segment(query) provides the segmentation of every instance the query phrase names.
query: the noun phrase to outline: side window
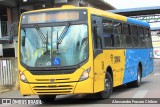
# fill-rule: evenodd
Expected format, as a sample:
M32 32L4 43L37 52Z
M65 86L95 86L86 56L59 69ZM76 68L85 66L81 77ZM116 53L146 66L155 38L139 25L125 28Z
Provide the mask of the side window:
M122 34L122 23L120 22L114 21L113 23L114 31L115 41L115 45L116 47L120 47L120 38Z
M113 25L112 20L104 19L102 20L103 26L103 33L104 41L104 45L106 48L109 47L114 47L115 46L114 42L113 29Z
M129 24L125 24L124 22L123 27L123 33L125 37L126 41L125 44L126 42L126 47L130 48L131 46L132 48L132 40L131 36L130 25Z
M93 33L94 47L96 49L102 49L102 41L101 37L102 33L102 29L101 31L102 26L101 23L102 25L101 18L96 16L92 16L92 27Z
M152 42L151 38L150 31L148 28L144 28L144 31L145 43L147 47L152 47Z
M141 42L141 47L145 47L146 46L145 43L144 36L144 32L143 27L138 27L138 33L140 44Z
M120 47L122 48L126 48L126 37L125 32L126 34L128 30L125 30L124 27L125 24L121 24L121 29L122 31L120 37Z
M138 39L138 33L137 26L133 25L131 27L131 33L134 47L139 47L140 45L140 43L138 41L139 37Z
M113 33L113 25L112 20L103 19L102 23L103 21L103 28L104 32L108 32L106 33L111 34Z

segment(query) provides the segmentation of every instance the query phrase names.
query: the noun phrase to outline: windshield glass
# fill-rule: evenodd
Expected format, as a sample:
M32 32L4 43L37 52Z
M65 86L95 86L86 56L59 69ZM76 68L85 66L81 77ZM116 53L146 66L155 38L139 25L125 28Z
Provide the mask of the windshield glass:
M21 46L20 50L21 62L30 67L48 67L71 66L76 65L84 61L88 58L88 38L87 33L88 35L87 29L87 25L83 24L79 24L81 25L68 25L64 26L48 27L44 27L36 26L28 28L30 27L25 27L21 29Z

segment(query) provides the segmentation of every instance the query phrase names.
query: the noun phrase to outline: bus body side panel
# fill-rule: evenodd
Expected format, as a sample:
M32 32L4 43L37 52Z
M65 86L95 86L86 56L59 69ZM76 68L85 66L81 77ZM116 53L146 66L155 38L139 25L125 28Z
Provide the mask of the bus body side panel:
M100 53L95 57L94 58L94 89L94 93L96 92L103 91L104 89L104 82L106 71L108 67L111 67L113 74L113 85L114 87L119 85L123 84L123 80L125 64L125 57L124 52L125 54L125 49L119 49L115 50L111 49L100 49L103 51ZM128 19L124 16L119 15L97 9L91 8L88 9L92 12L91 13L100 17L101 17L119 20L126 22L127 20ZM103 28L102 30L101 29L103 35Z
M95 79L94 80L94 92L98 92L104 90L104 82L105 76L107 69L107 67L111 66L113 73L113 85L114 87L119 85L123 84L123 79L125 64L125 54L124 56L125 50L123 49L115 50L107 49L105 50L103 50L103 52L99 54L99 55L95 57L94 62Z
M132 49L126 49L126 60L125 69L123 82L124 84L132 81L137 80L137 74L138 64L141 63L142 65L142 77L144 77L151 73L153 70L153 49L151 48L144 48L139 49L134 48ZM133 19L134 18L128 18L127 16L127 22L137 25L144 26L149 28L151 26L148 23Z
M126 52L126 60L124 75L123 84L133 81L137 79L137 74L138 64L141 63L142 65L142 77L144 77L151 73L153 70L153 57L149 54L152 53L152 49L127 49Z

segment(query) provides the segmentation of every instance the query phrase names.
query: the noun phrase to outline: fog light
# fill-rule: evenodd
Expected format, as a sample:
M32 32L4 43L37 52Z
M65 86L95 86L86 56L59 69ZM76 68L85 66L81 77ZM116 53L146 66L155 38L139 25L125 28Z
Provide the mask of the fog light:
M81 81L85 80L89 78L89 74L91 69L91 67L90 67L84 71L81 76L79 80L80 81Z
M26 77L23 72L20 72L20 80L24 82L28 82L26 78Z

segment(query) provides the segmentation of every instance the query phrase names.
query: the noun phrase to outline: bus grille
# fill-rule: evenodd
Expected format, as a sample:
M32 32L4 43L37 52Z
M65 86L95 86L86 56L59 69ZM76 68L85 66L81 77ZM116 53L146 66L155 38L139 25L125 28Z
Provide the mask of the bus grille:
M69 85L49 85L45 86L34 86L33 89L34 90L36 94L62 94L71 93L74 87L75 86Z
M69 78L64 78L60 79L54 79L55 82L66 81L71 79ZM36 79L37 82L50 82L50 79Z

